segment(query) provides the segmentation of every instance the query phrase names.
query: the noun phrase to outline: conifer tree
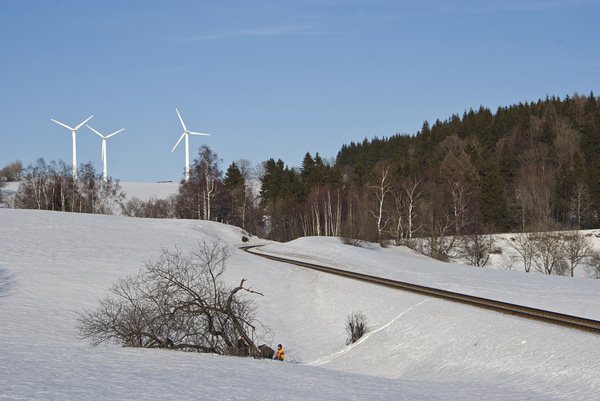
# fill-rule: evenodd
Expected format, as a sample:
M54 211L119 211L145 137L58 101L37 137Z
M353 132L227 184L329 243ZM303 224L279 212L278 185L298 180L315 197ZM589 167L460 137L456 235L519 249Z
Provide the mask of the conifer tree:
M484 152L481 157L480 182L480 208L482 213L485 226L497 232L504 232L508 230L510 226L509 214L506 200L501 183L499 171L494 160L488 152Z
M228 212L230 223L244 228L245 224L246 191L245 184L245 179L240 170L235 162L233 162L228 168L223 183L228 196L227 197L229 201L229 208Z
M228 168L226 172L225 177L223 182L226 188L226 189L231 190L229 191L245 186L245 180L241 172L234 161L232 164Z
M315 166L315 162L310 153L307 152L302 162L301 169L301 179L303 183L309 192L311 184L310 180L313 170Z
M511 185L515 174L515 166L516 162L512 151L508 143L505 140L500 151L499 172L502 179L505 185Z
M284 164L280 158L277 162L272 158L264 162L264 174L260 179L261 183L260 198L263 205L267 204L271 201L275 201L279 196L282 183Z
M600 187L598 184L600 181L600 107L592 93L585 103L584 110L584 125L582 128L582 150L584 154L587 167L587 179L593 204L596 210L600 210Z

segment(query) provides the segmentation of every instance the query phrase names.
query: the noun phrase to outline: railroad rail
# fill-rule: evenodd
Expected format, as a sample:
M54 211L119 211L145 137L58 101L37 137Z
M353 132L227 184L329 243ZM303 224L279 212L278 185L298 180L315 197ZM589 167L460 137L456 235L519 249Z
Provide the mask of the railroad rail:
M375 284L450 301L486 309L502 313L544 322L600 335L600 321L534 308L453 292L389 279L356 272L299 261L262 253L253 252L252 249L261 245L242 246L240 249L257 256L276 261L295 265L306 268L357 280L368 283Z

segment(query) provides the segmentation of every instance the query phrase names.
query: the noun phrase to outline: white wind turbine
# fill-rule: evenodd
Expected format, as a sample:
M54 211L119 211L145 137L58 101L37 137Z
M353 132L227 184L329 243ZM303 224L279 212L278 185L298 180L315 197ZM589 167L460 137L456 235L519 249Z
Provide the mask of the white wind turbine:
M50 120L70 130L71 130L72 134L73 148L73 176L74 180L77 180L77 171L76 148L76 133L79 128L93 117L93 115L92 115L80 124L74 128L66 125L53 119Z
M106 183L107 179L107 147L106 145L107 139L116 134L124 130L124 128L110 134L106 136L104 136L94 129L88 125L86 124L87 127L102 138L102 152L101 159L103 162L103 179Z
M176 110L184 130L183 134L181 136L174 147L171 152L172 153L184 137L185 135L185 147L186 157L185 176L185 180L189 182L189 134L210 136L210 134L193 132L189 131L186 127L182 119L180 114L176 108Z

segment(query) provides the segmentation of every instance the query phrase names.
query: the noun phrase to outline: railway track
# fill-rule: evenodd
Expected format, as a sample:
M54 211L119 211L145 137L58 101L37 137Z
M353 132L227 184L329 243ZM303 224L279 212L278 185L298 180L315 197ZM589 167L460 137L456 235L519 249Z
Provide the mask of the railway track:
M374 284L434 297L445 300L491 310L502 313L544 322L600 335L600 321L543 310L469 295L403 282L351 271L288 259L268 254L253 252L252 249L259 246L241 246L242 250L257 256L276 261L295 265L306 268Z

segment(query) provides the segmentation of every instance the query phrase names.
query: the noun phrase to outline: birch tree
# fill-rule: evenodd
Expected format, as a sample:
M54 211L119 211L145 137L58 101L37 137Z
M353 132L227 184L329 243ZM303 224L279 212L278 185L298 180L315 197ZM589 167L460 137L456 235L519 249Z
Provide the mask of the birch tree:
M369 187L374 194L376 199L375 206L370 211L376 222L378 235L378 241L383 245L383 233L390 221L389 214L385 206L386 197L391 193L393 187L391 181L392 164L385 162L380 162L375 167L373 182Z

